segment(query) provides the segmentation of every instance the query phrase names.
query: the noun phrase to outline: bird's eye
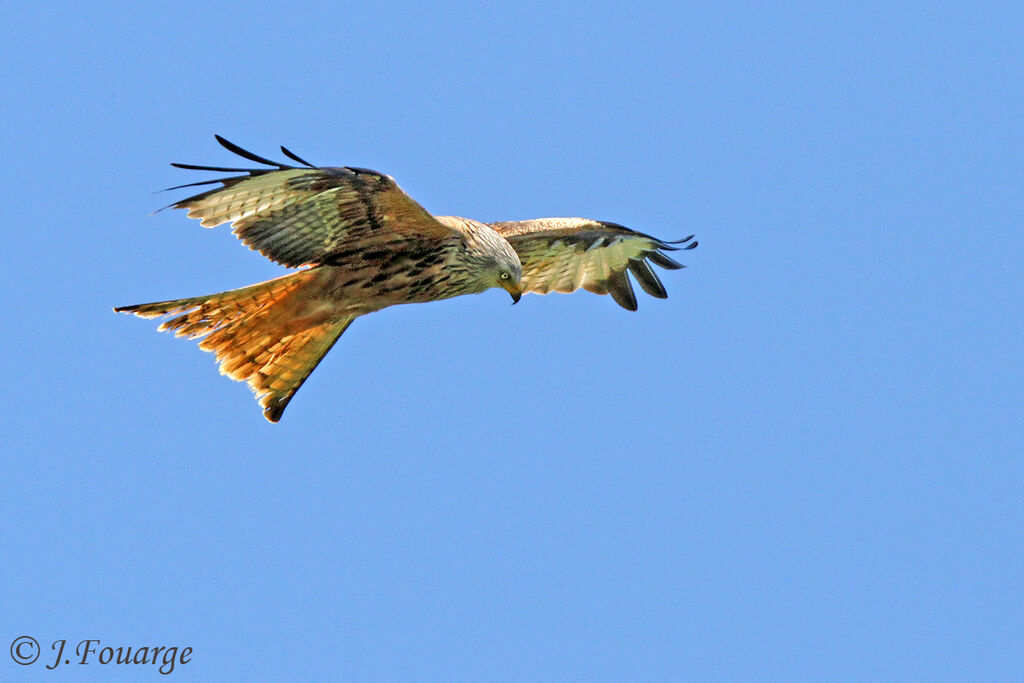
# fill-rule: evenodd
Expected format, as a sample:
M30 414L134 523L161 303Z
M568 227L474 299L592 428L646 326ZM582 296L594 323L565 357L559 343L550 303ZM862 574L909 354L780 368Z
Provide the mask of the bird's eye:
M510 275L506 272L502 272L500 276L501 279L505 280L509 279Z

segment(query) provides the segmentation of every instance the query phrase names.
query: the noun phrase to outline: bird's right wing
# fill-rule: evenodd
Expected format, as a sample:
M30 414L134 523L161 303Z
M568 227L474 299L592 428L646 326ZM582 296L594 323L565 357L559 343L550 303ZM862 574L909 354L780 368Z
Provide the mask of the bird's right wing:
M581 218L544 218L519 221L508 221L488 224L511 243L522 263L522 286L524 292L547 293L552 291L567 293L583 288L596 294L609 294L622 307L632 311L637 310L637 302L627 272L632 275L647 293L658 298L667 298L667 292L648 262L667 269L679 269L684 267L661 252L695 248L698 243L691 236L675 242L666 242L617 224Z
M171 164L179 168L224 172L244 172L248 174L184 185L169 189L219 183L223 186L171 204L173 208L187 209L189 217L199 219L202 226L212 227L227 223L233 224L233 232L242 242L275 262L292 267L342 260L355 254L400 249L412 240L421 248L461 237L459 232L440 223L403 191L391 177L374 171L349 167L315 167L282 147L285 155L306 166L302 168L266 160L216 135L220 145L245 158L274 168L253 169Z

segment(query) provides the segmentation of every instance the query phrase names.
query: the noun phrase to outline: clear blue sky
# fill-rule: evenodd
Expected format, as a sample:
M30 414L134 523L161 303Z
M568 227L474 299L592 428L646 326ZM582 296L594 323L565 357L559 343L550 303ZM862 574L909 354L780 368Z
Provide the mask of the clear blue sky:
M3 176L0 229L4 262L0 508L0 680L142 680L152 669L95 664L45 671L52 641L193 647L192 661L172 673L175 680L1021 680L1024 676L1024 240L1023 11L992 3L656 3L574 6L521 2L486 5L331 2L316 4L8 4L0 18ZM279 425L266 423L246 387L219 376L211 356L111 307L235 288L283 273L222 230L204 230L179 212L149 213L183 194L153 191L199 178L167 162L233 163L214 132L271 157L280 143L314 162L385 170L431 211L490 220L580 215L617 222L670 239L697 233L702 246L683 255L689 269L665 274L667 302L643 296L636 314L589 294L528 296L514 309L503 292L388 310L357 321L300 392ZM44 657L25 668L10 661L7 644L24 634L40 640Z

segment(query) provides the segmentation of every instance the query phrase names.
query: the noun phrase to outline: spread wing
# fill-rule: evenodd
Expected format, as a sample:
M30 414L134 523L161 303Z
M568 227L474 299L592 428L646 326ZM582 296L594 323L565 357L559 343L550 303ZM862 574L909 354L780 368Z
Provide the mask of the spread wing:
M531 220L490 223L492 227L508 240L520 257L523 269L522 284L523 292L547 293L551 291L569 293L581 288L599 294L610 294L617 303L628 310L637 310L637 304L627 270L647 293L658 298L668 297L665 288L649 264L672 270L684 267L662 252L695 248L698 243L691 236L675 242L667 242L613 223L577 218L544 218Z
M460 237L460 233L441 224L401 189L391 177L374 171L348 167L317 168L282 147L282 152L305 167L299 167L268 161L216 135L217 141L227 149L249 160L272 167L253 169L174 164L178 168L224 172L243 172L248 174L178 186L170 190L217 183L222 186L172 204L173 208L187 209L189 217L199 219L204 228L233 223L233 233L247 245L275 262L291 267L332 261L332 256L348 250L372 247L397 248L412 241L422 246Z

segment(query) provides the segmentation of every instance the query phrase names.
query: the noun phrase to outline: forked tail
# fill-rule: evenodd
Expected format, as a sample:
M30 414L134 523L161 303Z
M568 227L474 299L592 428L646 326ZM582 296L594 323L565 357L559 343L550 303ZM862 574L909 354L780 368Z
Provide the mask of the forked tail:
M292 397L356 316L333 318L303 316L305 296L316 277L316 269L308 269L258 284L213 295L115 308L116 312L131 313L144 318L176 316L160 324L159 331L173 331L177 337L201 338L199 348L215 353L221 373L239 381L246 381L255 394L269 422L277 422Z

